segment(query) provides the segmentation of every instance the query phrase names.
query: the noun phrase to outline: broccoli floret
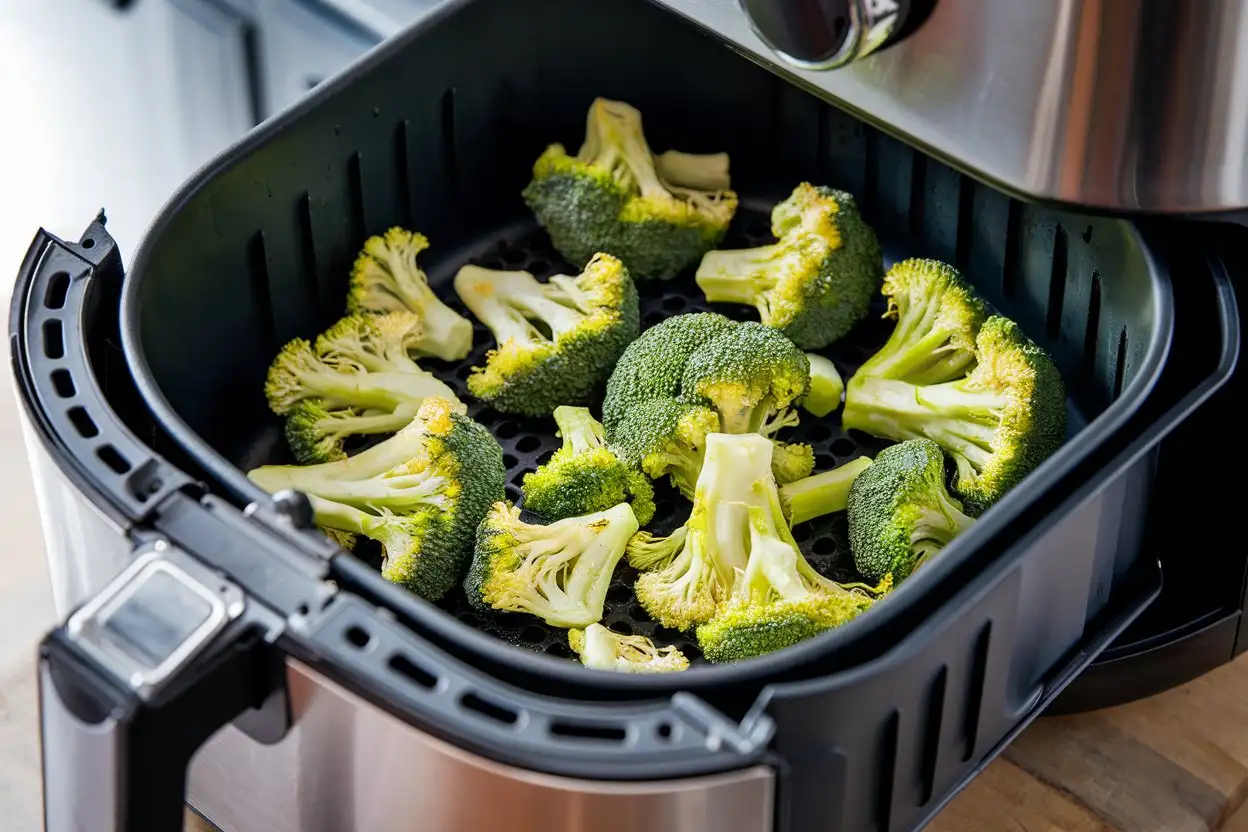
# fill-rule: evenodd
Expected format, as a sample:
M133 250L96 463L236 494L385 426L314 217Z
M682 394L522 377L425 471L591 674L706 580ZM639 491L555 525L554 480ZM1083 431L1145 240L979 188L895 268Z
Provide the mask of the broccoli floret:
M687 497L692 498L695 483L701 470L706 435L719 430L719 419L714 411L704 407L682 403L672 398L657 398L643 403L634 409L620 422L611 446L630 467L640 470L654 480L668 476L675 487Z
M873 463L869 457L860 457L836 468L784 484L779 489L780 502L790 527L809 520L846 509L851 486L858 476Z
M604 424L609 439L614 442L613 431L617 422L631 414L635 408L655 398L678 398L686 363L697 349L714 338L738 326L737 322L716 313L691 313L671 317L646 330L624 351L609 379L602 407Z
M771 467L773 475L778 483L784 484L799 481L810 476L814 468L815 461L814 450L810 445L802 443L788 443L773 439L773 451Z
M737 195L729 190L728 161L726 154L702 156L671 152L655 159L645 140L640 112L625 103L598 98L588 112L585 142L573 157L559 144L550 145L534 164L533 179L522 194L540 224L547 230L556 249L570 262L580 267L600 251L621 258L637 279L671 279L720 242L737 208Z
M529 613L556 627L586 627L600 620L612 574L638 524L631 507L625 503L590 515L563 519L545 526L522 522L519 509L504 501L496 502L479 526L473 559L464 586L469 603L484 613L495 610Z
M689 667L689 660L674 646L659 648L648 637L637 635L623 635L612 631L597 622L584 629L573 629L568 632L569 645L578 656L585 667L599 670L629 673L656 673L682 671Z
M264 391L273 412L286 416L285 435L297 460L307 465L342 458L344 440L351 436L395 432L410 422L423 401L429 397L445 398L461 413L467 410L451 388L409 358L404 342L410 332L401 315L347 316L317 338L315 345L300 337L288 343L270 366Z
M499 444L484 427L461 414L445 399L429 398L421 405L412 422L390 438L347 459L308 466L261 466L247 475L259 487L271 493L286 489L301 491L312 498L318 526L364 535L380 541L384 549L383 576L430 600L436 600L461 579L470 557L476 527L494 502L503 498L506 473Z
M810 367L807 357L786 337L772 328L748 321L710 340L693 352L685 366L681 391L686 398L694 396L713 407L719 413L722 430L727 433L757 433L809 391Z
M417 256L429 246L427 237L395 226L383 235L370 237L366 242L352 269L348 298L348 311L352 313L371 313L410 312L418 316L421 326L420 334L412 339L412 350L449 361L457 361L466 357L472 349L473 332L471 323L440 300L429 285L425 273L417 264Z
M681 525L671 535L661 537L645 531L640 531L631 538L626 548L626 558L629 565L642 572L665 568L683 548L688 530L687 526Z
M485 366L475 368L467 383L470 393L502 412L536 416L548 414L560 405L588 405L606 381L621 354L640 332L638 294L628 271L617 258L602 253L592 258L579 277L557 276L542 284L527 272L490 270L474 266L463 267L455 278L455 290L474 315L493 332L498 346L487 354Z
M564 444L538 471L525 475L523 482L524 507L552 521L602 511L624 502L630 502L640 524L647 524L654 514L653 488L645 475L635 468L627 465L606 444L603 429L586 408L559 406L553 415Z
M975 365L975 339L987 315L985 307L956 269L938 261L926 259L910 259L894 265L886 275L882 291L889 305L884 316L898 321L886 344L863 364L850 380L872 377L901 380L914 384L934 384L959 379Z
M938 444L926 439L914 439L886 448L878 454L874 462L854 480L849 492L847 508L849 538L857 569L867 580L878 580L890 574L894 583L900 583L973 523L973 519L963 513L961 504L946 492L944 455Z
M708 301L747 304L756 308L763 323L780 330L802 349L820 349L843 337L866 316L871 299L880 288L883 271L882 253L875 233L861 218L855 199L848 193L803 182L772 211L772 230L779 242L751 249L710 251L704 255L695 277Z
M1016 323L997 315L984 322L976 338L976 367L964 377L941 383L917 385L905 381L869 376L850 382L842 419L843 425L892 440L931 438L956 461L957 473L954 487L970 514L978 516L1053 453L1064 441L1066 413L1064 383L1049 356L1026 337Z
M844 390L844 384L836 367L830 359L814 353L806 353L810 366L810 391L801 403L801 407L813 415L822 418L839 408Z

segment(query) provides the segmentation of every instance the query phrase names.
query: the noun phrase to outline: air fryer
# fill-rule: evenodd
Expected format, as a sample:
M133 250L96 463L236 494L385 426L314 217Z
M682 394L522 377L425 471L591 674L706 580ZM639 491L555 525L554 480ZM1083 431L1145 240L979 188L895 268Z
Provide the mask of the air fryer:
M837 60L802 61L752 2L738 9L684 1L462 0L445 4L225 152L172 196L125 271L103 215L74 242L39 233L22 265L9 319L15 371L36 482L62 624L39 651L47 828L176 830L186 802L224 830L462 829L837 830L918 829L1032 720L1050 708L1095 707L1165 687L1232 657L1243 596L1244 555L1214 551L1199 569L1189 555L1210 534L1165 520L1230 508L1190 484L1226 410L1202 404L1238 393L1239 316L1234 275L1244 261L1244 236L1222 215L1193 219L1179 197L1140 187L1155 205L1113 203L1028 167L1013 179L1004 148L983 166L956 147L954 125L907 118L943 92L951 114L963 103L975 64L957 37L983 38L993 23L1042 13L1019 1L996 4L963 33L973 0L914 5L894 20L881 2L854 2ZM1063 447L887 601L848 625L762 659L648 677L593 672L572 661L562 634L531 619L481 617L455 593L435 606L400 589L317 532L302 495L260 493L242 472L286 458L281 432L260 394L267 362L286 339L316 333L341 313L349 266L364 239L397 223L429 235L429 280L450 298L449 279L465 262L551 274L566 269L518 197L547 142L578 143L587 106L596 95L628 101L643 111L653 148L730 152L734 187L744 200L727 245L764 240L766 208L804 178L855 193L889 260L928 255L957 264L990 304L1051 352L1068 385L1071 430ZM472 407L505 450L510 490L556 444L550 424ZM814 444L821 469L879 448L829 420L804 419L797 437ZM606 623L696 651L688 640L659 629L636 607L624 569L609 592ZM644 324L705 306L689 277L641 287ZM805 555L832 577L845 567L844 521L832 516L798 536ZM830 352L849 369L879 346L886 330L868 324ZM466 370L491 343L479 328L472 357L434 369L463 395ZM895 82L919 70L935 73L920 91ZM672 522L676 500L661 498L658 525ZM1138 217L1139 208L1181 209L1183 215Z

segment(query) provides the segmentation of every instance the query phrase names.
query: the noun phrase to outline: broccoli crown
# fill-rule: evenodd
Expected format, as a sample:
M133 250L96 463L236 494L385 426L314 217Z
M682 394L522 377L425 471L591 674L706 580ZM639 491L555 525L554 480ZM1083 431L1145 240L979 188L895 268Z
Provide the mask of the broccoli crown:
M898 584L974 522L962 512L961 504L946 492L944 455L938 444L926 439L913 439L883 449L871 464L852 481L847 502L848 530L852 551L858 571L868 580L878 580L889 574Z
M810 364L806 355L778 330L757 323L747 321L713 338L694 351L686 364L682 380L682 396L693 397L712 406L719 413L722 431L729 433L758 432L777 414L782 412L807 394L810 384Z
M602 406L604 423L608 437L613 439L613 430L617 422L633 412L635 408L652 399L679 397L685 366L695 351L705 343L738 326L737 322L716 313L689 313L668 318L643 332L624 351L609 379Z
M461 579L470 556L475 529L490 506L503 496L506 473L499 444L485 428L457 411L451 401L430 397L421 405L411 423L383 442L348 458L308 466L263 466L248 473L253 482L270 493L285 489L299 490L318 500L317 524L325 527L369 536L382 543L384 551L383 576L433 601Z
M976 364L969 374L952 381L921 386L898 380L865 377L850 383L842 419L844 426L895 440L929 437L950 454L957 466L955 489L969 512L977 517L1060 447L1065 435L1065 389L1059 373L1047 354L1027 338L1013 321L996 315L983 323L976 340Z
M624 463L606 444L603 429L586 408L559 406L553 413L564 443L548 462L523 478L524 507L552 521L605 510L621 503L630 502L640 524L647 524L654 515L653 487L645 475Z
M707 435L719 430L719 418L715 411L702 406L683 403L674 398L664 397L645 401L628 412L619 423L611 447L628 466L640 470L653 479L669 476L673 484L687 497L692 497L696 481L702 468L703 453Z
M626 103L597 99L588 112L585 142L573 157L559 144L549 145L534 165L532 181L521 194L539 222L547 230L556 249L571 263L582 266L599 251L621 258L638 279L671 279L720 242L737 208L737 197L729 188L726 155L665 154L656 159L646 143L640 112Z
M479 526L472 563L464 584L468 602L483 612L494 610L531 613L553 626L584 628L600 620L614 567L623 555L627 542L639 527L630 505L624 503L602 512L560 520L546 526L522 522L519 509L503 500L494 504Z
M883 273L882 253L874 231L863 221L853 196L842 191L802 183L772 211L772 231L780 239L775 244L743 250L711 251L704 255L695 278L709 301L742 303L756 307L763 323L780 330L802 349L821 349L847 334L867 313L872 298L879 289Z
M882 292L889 302L886 316L898 321L886 344L860 368L854 377L875 377L900 380L915 384L936 384L961 378L974 365L976 336L987 315L985 307L955 268L938 261L927 259L910 259L894 265L885 276Z
M427 237L395 226L382 235L369 237L353 266L348 293L348 311L352 313L382 313L403 312L414 313L420 321L421 331L413 337L412 350L450 361L457 361L466 357L472 348L472 325L438 298L429 285L425 272L417 264L418 255L429 247Z
M613 632L599 623L594 623L583 629L573 629L568 632L569 646L577 653L585 667L599 670L629 673L653 673L683 671L689 667L689 660L674 646L659 648L648 637L637 635L625 635Z
M602 253L592 258L579 277L557 276L542 284L526 271L494 271L474 266L463 267L455 278L455 289L468 307L494 334L498 345L487 354L485 365L474 369L467 382L470 393L500 411L535 416L549 414L559 405L587 405L606 381L621 354L638 334L640 325L637 291L627 270L617 258Z

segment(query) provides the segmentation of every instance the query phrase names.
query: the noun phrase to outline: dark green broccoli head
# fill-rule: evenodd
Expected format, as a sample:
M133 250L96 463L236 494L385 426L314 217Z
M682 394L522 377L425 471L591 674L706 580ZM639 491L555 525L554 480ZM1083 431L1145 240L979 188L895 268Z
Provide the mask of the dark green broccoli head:
M736 322L716 313L691 313L668 318L645 331L629 345L620 358L607 384L603 405L603 421L610 439L616 422L650 399L679 397L686 363L693 353L706 342L738 326Z
M846 335L867 313L871 300L880 287L883 272L882 253L875 234L862 219L854 198L849 193L803 183L772 211L772 224L778 243L751 249L708 252L703 258L695 278L709 301L741 303L756 307L764 324L777 328L802 349L821 349Z
M693 352L686 365L682 381L682 396L688 399L707 402L720 414L721 430L728 433L758 432L777 414L792 406L809 392L810 366L808 358L785 336L776 330L761 324L750 322L741 324L707 342Z
M738 661L767 654L794 645L849 622L871 606L873 599L862 591L848 590L831 592L816 590L794 600L778 598L765 602L730 601L714 618L696 628L698 640L707 661L715 663Z
M561 404L585 405L596 397L623 352L639 333L638 295L628 271L617 258L603 254L593 257L578 277L556 276L544 284L522 271L496 271L473 266L463 267L455 278L456 291L476 317L492 330L498 344L468 379L469 392L501 412L538 416L548 414Z
M585 408L561 406L553 414L564 443L547 463L525 476L523 482L524 507L549 520L558 520L605 510L621 503L631 504L640 524L647 524L654 515L653 489L648 478L634 467L630 467L606 445L602 427Z
M671 279L720 242L735 212L738 198L729 188L726 155L698 156L677 154L654 157L645 140L640 112L624 103L597 98L589 110L585 143L573 157L559 144L549 146L535 164L532 181L521 194L559 252L572 264L583 265L597 252L606 252L622 259L637 279Z
M875 582L890 574L894 582L900 582L974 522L962 512L962 506L946 492L944 455L938 444L926 439L913 439L884 449L854 480L850 488L847 508L849 537L856 566L864 578Z

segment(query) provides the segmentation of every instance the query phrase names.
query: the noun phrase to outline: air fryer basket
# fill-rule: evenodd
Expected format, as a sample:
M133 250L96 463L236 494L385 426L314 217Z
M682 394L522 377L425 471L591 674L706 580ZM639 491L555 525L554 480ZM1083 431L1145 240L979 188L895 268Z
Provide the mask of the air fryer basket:
M728 245L754 244L767 239L766 208L804 178L855 192L891 259L924 254L959 263L987 300L1052 352L1069 386L1070 438L1062 449L943 556L862 620L790 650L730 668L701 668L673 680L662 677L603 678L479 636L476 626L525 647L567 657L564 639L531 619L500 617L482 622L455 595L442 604L457 620L412 597L395 600L423 629L493 662L583 684L638 691L711 686L727 674L758 679L849 648L933 604L932 590L979 552L1131 413L1159 374L1171 335L1170 293L1133 226L1119 220L1076 216L1013 201L830 107L646 2L586 4L569 0L453 3L200 173L167 207L138 253L122 299L122 336L135 379L158 420L223 491L244 503L261 497L241 472L260 463L288 461L278 422L267 412L261 392L266 367L282 342L318 331L342 313L348 268L365 237L397 223L426 233L433 244L425 264L434 285L450 299L449 277L465 262L551 274L565 269L518 198L536 157L551 140L575 147L583 135L585 110L595 95L624 99L642 109L653 148L730 152L734 187L745 200ZM1036 564L1031 588L1020 601L1027 617L1061 622L1035 660L1038 672L1052 664L1100 608L1139 550L1131 534L1128 546L1099 540L1094 555L1072 551L1069 563ZM471 410L504 444L513 499L521 476L556 446L550 421L508 418L476 406ZM820 469L878 450L882 444L807 415L793 437L814 443ZM798 531L804 552L829 575L846 569L842 519L833 517ZM690 278L642 285L644 323L703 307ZM828 352L847 373L882 343L886 330L877 319ZM653 633L622 575L611 590L607 620L622 629ZM460 366L429 364L462 392L468 368L492 342L479 325L474 355ZM672 525L686 506L662 489L658 526ZM381 579L346 561L338 567L349 581L380 584ZM1082 587L1056 608L1044 590L1061 583ZM692 648L679 634L662 632L658 639Z

